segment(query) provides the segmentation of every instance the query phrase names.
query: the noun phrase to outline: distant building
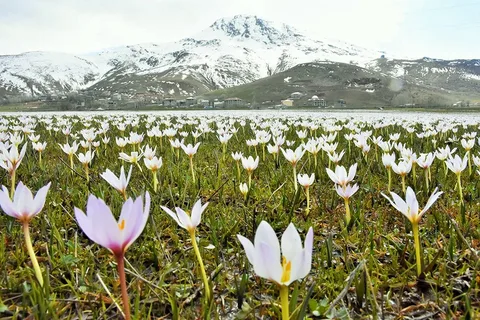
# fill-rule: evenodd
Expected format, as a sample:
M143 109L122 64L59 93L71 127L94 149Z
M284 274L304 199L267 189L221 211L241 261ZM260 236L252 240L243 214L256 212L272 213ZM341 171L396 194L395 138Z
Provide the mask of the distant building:
M294 102L295 101L291 99L287 99L285 100L281 100L281 102L282 106L289 107L293 107Z
M185 101L186 101L186 106L194 106L196 104L196 100L192 97L187 97Z
M168 98L164 98L162 104L164 106L170 107L174 107L177 106L177 102L176 99L170 97Z
M210 105L210 101L205 99L198 99L197 102L198 105L205 107Z
M309 106L318 107L326 107L327 105L325 99L321 99L316 95L315 95L308 99L307 103Z
M239 98L235 97L233 98L229 98L224 101L224 107L237 107L244 106L245 104L243 100Z
M293 92L292 94L291 92L290 99L292 99L296 100L302 98L303 94L299 92Z

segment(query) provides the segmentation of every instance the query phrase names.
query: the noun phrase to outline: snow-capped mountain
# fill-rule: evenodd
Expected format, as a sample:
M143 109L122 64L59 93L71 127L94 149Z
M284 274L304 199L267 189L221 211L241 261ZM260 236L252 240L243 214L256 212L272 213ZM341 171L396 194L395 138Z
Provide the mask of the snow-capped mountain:
M254 16L238 15L232 18L219 19L206 29L190 37L171 43L150 43L112 48L85 55L74 55L44 52L33 52L16 55L0 56L0 92L30 95L39 95L52 93L61 94L81 89L91 89L96 91L125 93L152 92L159 94L175 96L198 95L214 89L225 88L248 83L288 69L301 63L320 61L334 61L366 67L380 68L376 62L384 53L341 42L329 42L310 38L289 25L264 20ZM394 75L399 70L390 68L384 72Z

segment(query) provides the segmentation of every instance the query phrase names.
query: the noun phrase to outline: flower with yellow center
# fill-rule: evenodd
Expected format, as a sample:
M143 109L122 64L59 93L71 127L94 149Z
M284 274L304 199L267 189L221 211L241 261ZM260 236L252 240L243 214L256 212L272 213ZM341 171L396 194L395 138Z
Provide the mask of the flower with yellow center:
M205 291L207 302L210 302L211 294L205 269L201 255L198 246L195 235L196 228L200 224L203 211L207 208L208 202L202 206L200 198L194 205L190 214L186 212L182 209L178 207L175 208L176 213L166 207L162 206L161 207L164 211L176 221L179 226L185 229L189 232L192 244L198 261L200 266L202 277L204 283Z
M75 216L79 226L88 238L111 251L116 259L121 288L125 319L130 320L130 309L125 276L124 263L124 256L126 251L129 247L140 235L143 231L149 216L150 204L150 195L146 191L144 207L142 197L138 197L135 201L130 198L124 202L118 221L115 219L110 209L103 200L90 195L87 204L87 214L75 207Z
M260 277L271 280L280 286L280 292L282 303L282 319L289 319L288 300L288 286L293 282L307 276L311 269L313 242L313 229L310 227L306 236L303 248L300 236L291 222L282 236L280 244L274 230L266 221L262 221L258 227L255 235L254 244L248 239L240 235L237 236L245 251L248 259L253 266L255 273Z

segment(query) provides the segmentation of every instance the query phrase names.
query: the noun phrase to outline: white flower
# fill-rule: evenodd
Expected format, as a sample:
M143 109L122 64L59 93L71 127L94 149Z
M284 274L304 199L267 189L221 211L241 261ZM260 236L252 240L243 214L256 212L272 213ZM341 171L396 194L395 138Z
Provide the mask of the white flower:
M199 199L194 205L192 209L191 215L187 214L184 210L178 207L175 208L176 214L168 208L161 206L164 211L175 220L179 226L189 231L190 232L194 231L201 221L201 217L203 212L206 208L208 204L208 202L201 206L201 199Z
M236 152L231 154L233 159L236 161L240 161L243 156L244 155L240 152Z
M286 149L281 148L281 150L285 158L294 166L295 166L300 159L301 159L305 152L305 150L302 146L298 146L294 151L290 149L284 150Z
M334 172L328 168L326 168L327 173L330 178L334 183L344 187L350 182L354 179L356 173L357 167L357 163L356 163L349 168L348 176L345 167L341 166L336 166L335 171L336 172Z
M78 154L78 158L81 163L85 165L90 164L93 159L95 155L95 152L88 151L84 153L86 154L80 153Z
M303 186L303 187L308 188L312 185L313 185L315 178L315 174L313 173L309 176L306 174L299 174L297 175L298 183Z
M242 195L246 196L246 195L248 192L248 185L245 183L240 183L239 187L240 191L242 194Z
M357 184L353 185L353 187L349 184L344 187L343 187L339 185L335 185L335 189L338 195L343 198L347 200L357 192L359 188Z
M391 192L392 199L382 193L382 194L392 205L394 207L409 219L413 223L411 224L417 223L420 221L423 215L433 204L443 192L437 192L438 187L434 191L428 200L423 210L419 211L419 206L414 191L408 186L406 193L406 199L404 200L394 192Z
M458 156L458 155L453 156L455 157L450 156L446 161L446 164L449 169L453 172L458 175L463 171L466 169L467 165L468 158L466 154L463 159Z
M382 161L383 165L387 168L391 168L395 161L395 153L390 154L386 153L382 155Z
M154 172L155 172L162 167L163 162L161 157L159 158L158 159L155 155L152 159L144 158L144 163L147 168L148 169Z
M182 142L181 147L186 154L190 157L192 157L196 154L200 144L200 142L199 142L194 146L191 144L186 145L186 147Z
M108 169L103 173L101 175L102 178L106 180L109 184L117 190L124 195L126 194L126 189L130 179L132 171L132 166L130 166L130 167L127 178L125 175L124 167L122 165L119 178L111 171Z
M254 160L252 156L247 157L249 158L242 157L241 159L243 168L245 169L250 173L258 167L259 161L259 157L257 156Z
M249 261L253 266L255 273L260 277L271 280L280 285L288 286L293 282L307 276L311 269L313 242L313 230L310 226L303 247L300 236L291 222L281 237L281 246L273 229L267 222L263 221L259 225L255 235L254 244L248 239L240 235L237 236L243 247Z

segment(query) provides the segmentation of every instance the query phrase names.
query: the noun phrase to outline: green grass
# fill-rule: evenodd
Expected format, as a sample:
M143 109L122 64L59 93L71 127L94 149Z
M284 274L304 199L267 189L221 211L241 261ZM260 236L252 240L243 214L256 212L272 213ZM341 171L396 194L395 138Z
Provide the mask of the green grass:
M343 135L351 131L345 128L339 131L337 152L345 149L346 153L340 164L347 167L358 162L356 181L361 189L350 199L354 223L347 229L344 224L345 209L325 171L329 161L326 154L319 153L317 169L311 155L305 154L298 164L297 173L316 173L316 182L310 189L311 209L309 216L305 214L306 199L302 188L295 194L292 179L292 167L281 154L277 165L269 153L262 161L262 147L257 148L261 163L253 175L253 189L245 202L237 185L247 181L247 173L242 169L240 181L236 179L236 165L229 154L240 150L247 156L256 154L255 149L246 147L245 140L255 138L248 119L244 127L235 121L238 133L228 142L226 160L222 162L222 149L215 133L202 134L200 149L193 159L198 180L194 184L190 175L188 158L181 149L179 160L172 151L167 138L145 138L143 144L157 147L157 155L163 158L158 193L153 192L150 172L141 164L143 172L135 166L127 191L129 196L138 196L149 190L152 196L150 218L142 235L126 252L127 282L133 319L230 319L281 318L277 287L270 281L256 277L236 236L240 234L252 239L257 225L266 219L280 235L292 221L303 238L311 225L315 231L312 270L307 277L290 288L292 311L296 310L294 317L303 312L309 317L366 318L375 317L476 318L479 307L478 253L480 234L478 176L474 171L470 177L465 171L462 176L467 222L462 224L457 203L456 179L453 173L444 174L443 164L438 160L433 163L431 189L425 191L423 170L417 169L416 185L411 174L407 178L407 184L413 187L422 208L435 186L445 192L423 218L420 227L425 273L419 280L416 276L413 236L405 233L405 219L381 195L387 188L386 171L373 145L366 157L352 144L350 149ZM107 250L92 242L81 232L74 218L73 207L85 210L88 193L103 198L117 216L123 203L121 195L99 176L108 168L118 175L123 162L117 158L120 151L113 140L122 134L115 126L116 121L99 115L87 117L69 116L74 132L80 132L88 123L98 129L101 122L110 122L108 146L101 144L90 169L90 183L86 182L82 166L76 160L74 168L68 168L68 159L57 144L67 140L61 131L49 130L43 121L37 117L35 133L48 143L42 168L37 164L38 154L29 145L27 153L17 172L17 179L35 191L51 180L52 184L43 211L33 219L30 227L35 251L47 284L44 290L38 286L25 248L20 224L4 214L0 215L0 318L27 319L117 319L119 314L115 301L121 306L120 289L114 259ZM200 249L212 285L214 302L211 307L204 304L200 271L187 232L179 227L159 206L191 208L199 198L210 203L203 216L197 234ZM412 140L401 123L374 130L370 122L364 128L387 140L390 133L402 133L401 141L418 153L436 151L430 138ZM166 118L182 127L181 131L190 132L198 129L198 117L179 118L161 115L154 120L164 129ZM294 131L299 128L292 119L283 118L286 138L301 144ZM139 125L126 131L146 132L147 115L138 115ZM225 123L233 116L220 119L200 118L216 131L216 121ZM454 133L450 132L436 136L438 146L443 146ZM477 125L464 127L458 124L458 137L465 132L478 131ZM326 133L323 120L315 120L321 127L308 135L319 136ZM401 194L400 178L393 174L393 191ZM4 171L0 181L9 188L10 180ZM18 123L17 117L2 117L12 123ZM464 154L461 144L456 141L457 153ZM60 118L55 118L53 127L60 127ZM255 121L273 125L273 120ZM416 123L416 132L422 132L422 126ZM190 135L185 142L194 142Z

